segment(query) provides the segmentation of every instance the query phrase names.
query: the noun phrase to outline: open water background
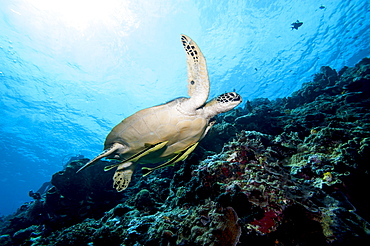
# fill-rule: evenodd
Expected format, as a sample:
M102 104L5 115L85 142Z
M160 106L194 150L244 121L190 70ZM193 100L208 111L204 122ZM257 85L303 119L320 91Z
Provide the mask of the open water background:
M103 142L109 130L124 118L141 109L166 102L176 97L187 96L185 55L180 40L180 34L184 33L196 41L206 56L211 83L211 97L234 89L243 96L244 101L259 97L275 98L288 96L301 87L302 83L310 81L323 65L327 65L339 70L344 66L353 66L361 59L370 55L370 17L368 0L293 0L245 0L241 1L231 0L212 1L194 0L137 0L133 1L119 0L0 0L0 197L0 215L5 215L15 211L21 204L30 200L28 190L36 190L56 172L62 169L71 156L82 155L90 159L101 151ZM298 30L291 30L290 25L298 20L304 23Z

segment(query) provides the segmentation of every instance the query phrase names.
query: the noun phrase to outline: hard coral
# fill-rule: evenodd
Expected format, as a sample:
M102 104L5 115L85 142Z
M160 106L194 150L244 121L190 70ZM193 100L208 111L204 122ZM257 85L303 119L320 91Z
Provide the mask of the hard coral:
M328 220L323 221L325 211L335 209L338 204L335 198L325 193L326 188L340 184L341 177L346 174L337 170L333 162L337 153L334 148L342 142L335 137L327 138L318 138L321 134L315 134L316 144L326 144L330 141L331 149L311 148L312 142L297 140L300 144L293 146L286 143L295 138L294 134L288 136L284 134L277 140L278 138L252 131L242 131L236 139L225 145L223 152L203 161L193 174L209 187L219 186L220 196L215 200L223 206L230 206L236 209L237 205L232 203L233 194L241 193L245 195L247 205L239 211L249 211L249 218L243 218L246 230L261 235L273 233L279 233L284 223L283 218L286 210L293 206L299 206L306 210L312 220L318 222L327 233L334 224L327 225ZM330 241L332 236L328 234L327 240ZM244 216L248 216L246 213L240 212Z
M238 221L238 216L232 207L227 207L225 208L219 207L213 202L209 202L206 204L198 207L190 214L186 217L182 223L182 226L178 232L179 236L177 240L177 245L186 245L187 243L191 243L197 245L224 246L234 246L238 244L241 233L241 227ZM206 217L208 222L203 224L202 220Z

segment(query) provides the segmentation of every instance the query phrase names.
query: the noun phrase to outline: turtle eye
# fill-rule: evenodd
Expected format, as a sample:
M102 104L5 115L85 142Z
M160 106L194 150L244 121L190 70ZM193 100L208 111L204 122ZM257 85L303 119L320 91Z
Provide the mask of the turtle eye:
M240 101L240 96L238 96L234 98L233 101Z
M232 95L231 98L232 96L232 101L241 101L242 100L240 95L234 92L233 92L229 94L233 94Z

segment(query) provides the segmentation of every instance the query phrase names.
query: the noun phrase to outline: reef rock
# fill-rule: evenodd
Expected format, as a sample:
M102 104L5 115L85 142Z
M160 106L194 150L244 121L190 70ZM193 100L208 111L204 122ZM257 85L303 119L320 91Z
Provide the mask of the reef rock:
M0 245L125 245L129 246L148 245L180 245L184 246L219 245L270 245L275 246L318 245L367 245L370 240L370 214L367 203L366 190L369 186L370 130L370 59L365 58L354 67L346 67L337 72L329 67L322 67L311 83L307 83L290 97L273 100L255 99L247 102L244 108L217 117L218 122L196 150L187 160L173 167L154 171L155 175L141 176L140 170L133 175L135 182L123 193L116 193L112 187L111 174L101 171L110 162L100 162L83 173L75 175L76 170L86 163L87 159L70 162L64 170L55 174L50 182L54 185L44 194L29 193L35 200L25 204L15 214L2 219L0 230Z

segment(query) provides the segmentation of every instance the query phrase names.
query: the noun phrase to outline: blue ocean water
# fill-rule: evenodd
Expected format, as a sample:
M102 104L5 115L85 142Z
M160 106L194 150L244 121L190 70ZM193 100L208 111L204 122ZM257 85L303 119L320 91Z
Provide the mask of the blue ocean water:
M0 114L0 148L1 154L0 169L0 215L9 214L25 202L31 200L28 196L28 190L36 190L56 172L63 169L63 165L73 156L80 155L91 158L100 152L106 135L114 125L139 109L163 103L177 97L187 95L185 55L180 40L180 33L188 35L197 42L207 59L211 83L211 97L234 90L241 94L245 100L260 97L274 98L288 96L305 82L310 81L323 64L339 70L344 66L352 66L364 57L370 55L370 26L369 1L358 0L306 1L295 0L259 1L212 1L190 0L186 1L146 0L127 1L119 0L94 1L78 0L0 0ZM296 30L290 24L298 20L304 24Z

